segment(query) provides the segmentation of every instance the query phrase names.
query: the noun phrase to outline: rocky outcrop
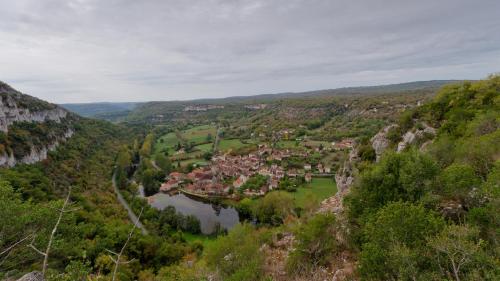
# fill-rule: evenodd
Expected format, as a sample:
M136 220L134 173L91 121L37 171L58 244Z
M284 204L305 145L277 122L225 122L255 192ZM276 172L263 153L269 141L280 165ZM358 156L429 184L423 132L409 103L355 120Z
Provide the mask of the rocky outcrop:
M69 129L63 136L59 138L54 142L40 148L35 148L33 145L29 154L20 159L16 159L12 154L5 153L0 155L0 167L5 166L12 167L18 164L32 164L46 159L49 151L55 150L59 144L65 141L69 138L74 134L73 130Z
M27 95L23 94L4 83L0 82L0 133L9 136L9 128L16 123L42 123L50 121L63 124L56 129L50 126L43 132L42 137L43 141L38 141L34 142L28 137L26 142L21 144L16 141L5 141L0 144L0 166L7 166L12 167L19 163L31 164L46 159L48 152L54 150L60 143L65 141L72 136L74 132L72 128L71 123L75 116L64 109L58 106ZM23 154L14 153L16 145L21 145ZM40 139L40 136L36 136L35 139ZM30 135L30 131L26 131Z
M391 129L396 128L399 126L395 124L393 124L385 127L374 136L371 139L372 146L375 151L376 155L376 159L377 163L379 161L381 156L385 150L389 147L390 143L390 141L387 137L388 133Z
M414 130L410 130L406 132L403 136L403 140L399 142L397 148L397 152L401 152L402 151L407 147L419 141L425 140L427 138L431 138L435 136L436 134L436 129L435 129L424 123L422 123L423 128ZM429 142L425 142L425 146L428 146ZM419 149L423 149L424 144Z
M343 166L339 169L335 175L335 179L338 191L334 196L327 198L321 202L320 207L318 210L319 213L332 212L336 214L340 213L343 209L342 200L345 195L349 192L350 188L354 182L355 164L358 160L358 151L356 147L350 151L348 159L344 162Z
M403 151L406 147L414 142L416 137L414 133L410 131L409 131L405 133L401 142L399 142L397 148L397 152L399 152Z
M9 126L16 122L44 122L49 120L59 122L69 114L65 109L23 94L13 89L9 86L0 82L0 92L1 96L0 103L0 131L7 132Z
M19 279L16 281L43 281L45 280L42 273L38 271L34 271L29 273L28 273L23 276Z

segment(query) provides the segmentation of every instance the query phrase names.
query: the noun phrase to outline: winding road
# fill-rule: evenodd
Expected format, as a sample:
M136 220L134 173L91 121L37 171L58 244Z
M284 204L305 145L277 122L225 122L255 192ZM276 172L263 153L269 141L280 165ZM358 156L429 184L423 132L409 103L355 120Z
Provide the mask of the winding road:
M126 201L118 188L116 182L116 171L113 172L112 181L113 187L116 194L118 200L127 211L129 217L132 222L137 225L137 227L141 229L141 230L144 235L148 235L149 234L147 230L135 214Z

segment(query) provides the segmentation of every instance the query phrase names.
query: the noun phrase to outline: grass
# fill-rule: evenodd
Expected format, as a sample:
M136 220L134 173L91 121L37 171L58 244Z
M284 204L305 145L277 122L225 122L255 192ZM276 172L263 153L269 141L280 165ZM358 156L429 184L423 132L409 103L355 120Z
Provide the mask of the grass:
M158 139L154 146L154 155L155 155L164 151L167 150L169 155L170 155L174 154L175 150L174 151L174 146L178 144L178 140L174 132L164 135Z
M329 178L313 178L312 182L307 184L303 187L298 188L296 192L292 193L296 203L297 207L305 207L307 200L310 200L310 194L317 198L320 202L325 199L329 197L334 195L337 191L336 185L333 179Z
M304 144L306 146L314 147L315 148L321 146L319 145L323 145L324 148L328 148L331 147L331 143L325 141L321 141L309 140L307 141L305 141Z
M212 136L212 140L216 139L215 138L216 132L216 127L208 125L202 125L204 126L199 126L186 130L182 132L183 137L189 142L193 142L197 144L201 143L205 143L207 141L207 137L209 134Z
M216 127L208 125L204 125L191 128L180 132L182 136L185 140L189 142L193 142L196 144L201 144L196 147L203 153L211 150L212 143L207 143L207 135L210 134L212 135L212 140L215 139ZM171 132L160 137L155 144L154 149L154 156L164 151L167 151L169 156L174 160L180 158L192 157L189 155L184 155L174 156L175 152L176 152L175 148L178 143L183 141L178 139L175 133Z
M218 150L222 151L226 151L238 149L244 147L250 146L252 144L248 144L242 143L240 139L230 139L226 140L222 140L220 141L218 146Z
M204 144L196 146L195 148L203 152L210 152L212 150L213 144L211 143L207 143L209 144Z
M282 148L297 148L301 147L300 143L299 142L298 146L296 141L287 140L289 141L284 140L276 143L277 147Z
M201 234L183 233L183 236L186 241L191 244L192 243L196 241L198 241L202 242L204 248L208 246L208 245L212 243L217 239L214 237Z

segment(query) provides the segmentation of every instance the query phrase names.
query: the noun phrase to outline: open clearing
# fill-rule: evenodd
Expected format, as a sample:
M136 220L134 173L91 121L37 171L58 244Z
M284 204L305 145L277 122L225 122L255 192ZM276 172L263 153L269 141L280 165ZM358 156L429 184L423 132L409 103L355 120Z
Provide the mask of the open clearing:
M307 184L303 187L298 188L296 192L292 193L295 200L297 206L302 207L306 205L307 200L309 200L311 194L321 202L323 200L333 195L337 192L337 188L334 180L330 178L313 178L312 182Z
M203 153L211 151L216 132L216 126L204 125L195 127L179 132L170 132L160 137L155 144L154 149L154 155L166 152L172 161L185 160L194 160L190 162L202 161L201 156L202 158ZM193 143L196 145L191 153L186 153L176 154L176 148L179 143L183 144L184 142ZM179 133L182 140L178 137Z
M239 139L224 139L220 141L218 146L218 150L223 151L225 152L231 150L235 150L244 147L252 146L253 144L248 143L244 143Z

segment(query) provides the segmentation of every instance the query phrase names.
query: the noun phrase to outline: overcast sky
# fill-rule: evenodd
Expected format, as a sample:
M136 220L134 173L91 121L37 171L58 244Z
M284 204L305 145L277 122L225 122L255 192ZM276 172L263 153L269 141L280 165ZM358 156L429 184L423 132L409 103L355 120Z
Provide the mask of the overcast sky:
M0 0L0 79L23 92L56 103L73 102L171 100L313 90L349 86L385 84L421 80L446 79L478 79L500 71L500 1L496 0L283 0L256 1L246 0L178 0L174 1L160 0Z

